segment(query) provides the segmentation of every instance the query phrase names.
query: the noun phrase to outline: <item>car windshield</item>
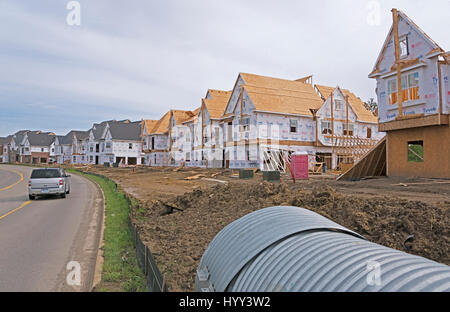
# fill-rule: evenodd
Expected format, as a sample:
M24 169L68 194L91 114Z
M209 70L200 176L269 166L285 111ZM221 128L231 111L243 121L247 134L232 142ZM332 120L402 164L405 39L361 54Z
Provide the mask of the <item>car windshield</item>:
M31 179L48 178L57 178L61 177L60 171L56 169L38 169L33 171L31 175Z

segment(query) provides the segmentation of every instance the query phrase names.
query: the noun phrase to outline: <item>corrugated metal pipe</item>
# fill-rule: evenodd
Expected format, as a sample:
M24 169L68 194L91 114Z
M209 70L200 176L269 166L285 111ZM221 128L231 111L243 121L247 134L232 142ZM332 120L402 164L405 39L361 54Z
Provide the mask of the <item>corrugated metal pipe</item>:
M409 254L370 242L360 235L318 214L303 208L283 206L262 209L249 214L228 225L211 241L202 258L197 270L196 283L196 291L263 292L281 291L290 292L323 292L328 291L349 292L408 291L450 291L450 267L425 258Z

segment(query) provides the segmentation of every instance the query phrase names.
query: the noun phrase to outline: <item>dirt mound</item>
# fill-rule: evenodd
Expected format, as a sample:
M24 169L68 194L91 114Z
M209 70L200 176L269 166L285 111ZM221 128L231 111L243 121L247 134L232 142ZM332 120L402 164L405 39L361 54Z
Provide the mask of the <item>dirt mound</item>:
M138 226L142 238L149 247L167 280L171 291L194 291L196 269L202 255L208 244L223 227L237 219L251 212L262 208L279 205L289 205L303 207L314 211L364 236L369 240L383 245L432 259L450 265L449 252L449 240L450 202L446 201L430 204L419 201L410 201L391 196L387 197L375 196L367 198L337 192L330 186L315 186L309 190L283 183L273 184L265 182L246 184L231 182L207 188L199 188L181 195L159 200L149 201L142 207L133 212L133 220Z

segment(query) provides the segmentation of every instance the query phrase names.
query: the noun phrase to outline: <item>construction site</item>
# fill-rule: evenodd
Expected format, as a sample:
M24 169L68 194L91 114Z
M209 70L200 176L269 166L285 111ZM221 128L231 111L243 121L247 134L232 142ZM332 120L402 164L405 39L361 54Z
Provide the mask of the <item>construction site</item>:
M136 199L137 205L132 212L132 218L144 242L152 253L161 272L165 277L170 291L193 291L195 286L195 275L201 256L214 236L229 223L249 213L266 207L282 205L303 207L316 212L363 235L369 240L379 244L431 259L444 264L450 264L450 231L448 225L450 221L450 181L424 178L393 178L383 177L366 179L356 182L337 181L331 175L316 175L307 180L297 180L295 184L289 174L281 174L281 182L276 183L264 181L261 172L256 172L252 178L240 180L238 170L224 169L175 168L104 168L96 166L82 170L104 175L115 181L131 197Z
M5 26L1 42L4 69L0 115L0 238L0 292L137 292L154 293L181 292L162 296L162 306L187 311L266 308L275 310L291 296L296 304L310 293L411 292L450 292L450 57L448 29L450 2L434 4L407 0L325 1L321 3L291 0L281 4L270 1L138 1L130 3L79 0L56 4L6 0L0 13Z
M310 109L312 120L303 121L312 125L302 133L315 139L299 139L309 144L294 144L286 139L274 147L271 139L254 141L262 148L260 156L261 165L251 166L247 146L239 164L225 158L221 169L201 161L199 166L189 165L184 161L172 161L170 166L140 166L129 168L110 168L98 166L82 166L80 170L103 175L116 182L128 196L134 199L131 217L143 242L151 251L171 291L195 291L202 257L213 238L232 222L254 211L273 206L294 206L309 209L363 236L369 241L411 254L420 256L445 264L450 264L450 209L450 162L448 150L450 95L448 87L449 56L402 12L392 9L393 24L374 68L369 77L377 79L378 109L373 112L348 90L315 85L314 90L323 101ZM244 123L244 88L258 110L256 83L260 81L289 85L293 84L240 73L223 115L233 111L240 118L241 130L245 130ZM356 121L367 123L378 122L379 132L375 133L370 127L356 127ZM290 121L291 132L296 132L298 123ZM223 153L233 153L227 148L239 146L225 144ZM241 145L251 144L251 138L246 138ZM262 116L269 124L271 116ZM234 95L236 106L230 106ZM302 83L313 78L304 77ZM308 148L314 148L314 153L309 153ZM204 105L199 111L203 117Z

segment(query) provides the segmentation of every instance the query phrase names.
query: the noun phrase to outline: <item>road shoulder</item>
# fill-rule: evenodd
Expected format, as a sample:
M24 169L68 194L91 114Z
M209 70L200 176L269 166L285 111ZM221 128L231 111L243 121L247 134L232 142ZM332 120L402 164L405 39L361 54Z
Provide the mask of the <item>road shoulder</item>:
M91 291L96 280L96 276L101 275L102 265L102 258L101 251L104 226L104 221L105 201L102 189L97 183L77 173L77 177L84 180L88 184L90 189L95 194L92 197L92 202L88 203L93 207L86 210L83 216L84 221L80 226L74 240L71 251L66 263L79 259L81 272L81 285L67 285L66 279L67 275L70 271L70 267L64 267L58 277L59 282L56 291L76 291L87 292ZM80 244L81 240L84 243Z

